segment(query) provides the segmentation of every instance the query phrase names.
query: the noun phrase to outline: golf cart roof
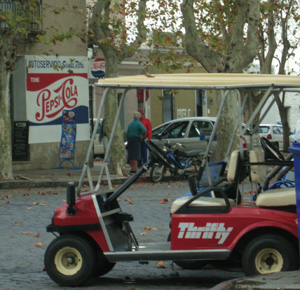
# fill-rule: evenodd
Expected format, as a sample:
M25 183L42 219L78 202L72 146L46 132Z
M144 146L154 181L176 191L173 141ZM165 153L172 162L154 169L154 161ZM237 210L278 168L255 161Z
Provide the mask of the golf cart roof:
M275 75L261 74L232 74L200 73L196 74L190 73L185 73L181 74L173 74L141 75L129 76L113 78L100 79L96 85L101 87L124 88L139 88L160 89L164 89L168 88L173 89L221 89L219 90L248 88L255 89L266 89L272 87L275 89L281 89L285 91L296 91L300 89L300 76Z

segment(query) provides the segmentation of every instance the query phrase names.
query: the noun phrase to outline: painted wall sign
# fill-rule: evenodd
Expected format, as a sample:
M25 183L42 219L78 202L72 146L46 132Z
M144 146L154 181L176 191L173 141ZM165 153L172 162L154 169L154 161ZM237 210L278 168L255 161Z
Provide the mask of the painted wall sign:
M29 143L37 143L60 142L61 136L61 124L63 123L62 110L72 110L76 115L77 133L76 140L89 140L88 108L89 104L88 79L89 60L85 57L26 56L27 77L26 82L26 113L29 124Z

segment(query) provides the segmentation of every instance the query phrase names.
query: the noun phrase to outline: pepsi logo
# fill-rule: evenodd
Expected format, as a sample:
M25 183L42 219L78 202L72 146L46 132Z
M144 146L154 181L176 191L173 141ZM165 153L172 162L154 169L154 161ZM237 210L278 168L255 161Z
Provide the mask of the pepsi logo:
M91 67L91 73L93 77L98 78L103 78L105 75L105 60L103 59L96 59L92 62Z

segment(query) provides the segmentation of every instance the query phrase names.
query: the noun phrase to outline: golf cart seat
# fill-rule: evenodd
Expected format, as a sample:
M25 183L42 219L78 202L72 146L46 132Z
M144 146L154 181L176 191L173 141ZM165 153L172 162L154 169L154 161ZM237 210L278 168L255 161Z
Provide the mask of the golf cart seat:
M196 212L198 207L200 213L209 212L222 212L227 211L236 204L235 200L231 198L227 198L229 205L229 209L226 202L224 197L220 197L221 188L218 194L218 188L213 186L211 187L208 186L206 192L210 192L210 188L214 194L210 197L205 196L201 196L205 192L198 192L197 188L193 179L189 177L189 183L192 194L184 196L175 200L171 206L170 213L173 214L180 209L180 213ZM229 182L234 183L241 178L240 154L239 150L237 150L232 152L229 163L228 169L227 178ZM188 203L191 199L194 199L192 202ZM195 199L195 198L198 194L199 197ZM217 195L219 197L214 197ZM187 203L186 207L184 205ZM213 191L216 190L216 192Z
M204 196L196 199L188 205L190 206L188 207L225 207L226 205L225 200L222 198L218 198L204 197ZM172 205L170 211L172 215L174 213L182 206L194 196L185 196L183 197L175 200ZM231 207L235 205L235 201L232 199L228 199L229 202Z
M260 192L257 196L256 201L256 205L261 208L267 208L281 210L285 211L296 212L296 197L295 188L280 188L276 189L271 189L266 191ZM258 184L262 184L266 177L266 169L265 165L250 165L250 176L252 182ZM250 151L249 154L250 163L264 163L264 153L260 150L258 151Z
M295 212L296 212L296 195L295 188L277 188L279 189L274 189L270 190L260 193L257 197L256 204L258 207L265 208L269 208L286 211Z

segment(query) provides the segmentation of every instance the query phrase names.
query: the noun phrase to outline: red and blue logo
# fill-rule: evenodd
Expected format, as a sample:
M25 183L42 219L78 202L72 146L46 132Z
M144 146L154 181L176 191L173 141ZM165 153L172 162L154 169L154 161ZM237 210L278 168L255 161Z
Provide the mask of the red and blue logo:
M91 73L93 77L98 78L104 78L105 74L105 60L103 59L95 59L92 64L91 67Z

